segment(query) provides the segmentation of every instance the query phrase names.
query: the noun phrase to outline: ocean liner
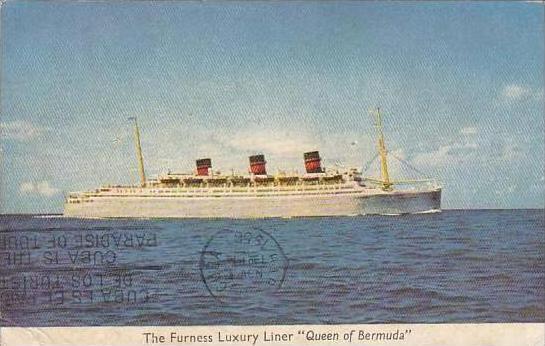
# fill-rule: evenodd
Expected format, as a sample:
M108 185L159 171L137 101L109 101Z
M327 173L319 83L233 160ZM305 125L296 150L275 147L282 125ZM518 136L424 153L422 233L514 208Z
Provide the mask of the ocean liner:
M380 162L380 177L365 177L362 169L330 170L322 167L319 151L307 152L303 154L305 174L278 173L273 175L268 173L264 154L250 155L248 172L244 174L223 174L212 169L212 160L208 158L196 160L196 171L187 174L173 173L162 174L155 179L146 179L137 118L131 118L134 122L134 136L140 184L127 186L110 185L87 191L69 193L64 203L64 215L68 217L103 218L254 218L281 217L346 216L378 214L396 214L440 212L441 186L432 179L404 180L391 180L388 170L388 153L385 143L380 109L373 111L378 136L377 145L378 152L376 157Z

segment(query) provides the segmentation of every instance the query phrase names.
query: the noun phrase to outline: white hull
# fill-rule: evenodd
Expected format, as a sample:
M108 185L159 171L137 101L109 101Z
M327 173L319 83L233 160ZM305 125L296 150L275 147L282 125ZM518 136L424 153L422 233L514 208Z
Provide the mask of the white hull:
M335 216L346 216L376 214L391 214L422 213L440 211L441 189L434 189L425 191L404 191L384 193L328 193L309 195L234 196L228 197L204 197L148 196L144 197L132 196L123 197L109 196L92 197L90 202L82 203L66 203L64 213L68 217L99 218L255 218L288 217Z

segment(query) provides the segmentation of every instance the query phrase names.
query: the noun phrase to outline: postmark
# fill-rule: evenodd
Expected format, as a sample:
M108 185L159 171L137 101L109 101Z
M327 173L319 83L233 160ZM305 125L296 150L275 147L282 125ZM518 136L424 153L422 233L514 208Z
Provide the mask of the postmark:
M127 307L136 308L151 301L154 289L141 283L150 273L160 270L161 266L144 265L134 260L142 257L145 252L159 246L156 232L152 229L138 228L121 231L105 228L97 225L83 228L71 227L69 221L57 219L53 228L46 231L32 228L12 231L0 231L0 312L13 311L33 311L37 309L49 309L78 308L100 304L112 307Z
M278 290L284 282L288 265L288 260L277 240L270 233L258 228L241 231L225 229L218 232L211 237L202 249L199 266L201 277L209 293L216 299L226 298L232 296L263 294Z

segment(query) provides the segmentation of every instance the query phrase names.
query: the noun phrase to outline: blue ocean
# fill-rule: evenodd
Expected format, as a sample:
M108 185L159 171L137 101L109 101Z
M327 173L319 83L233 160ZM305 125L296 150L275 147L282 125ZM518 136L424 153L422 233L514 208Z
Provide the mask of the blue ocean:
M43 215L0 215L0 326L150 325L204 325L386 323L545 322L545 231L543 210L448 210L441 213L417 215L243 220L146 220L142 219L86 220Z

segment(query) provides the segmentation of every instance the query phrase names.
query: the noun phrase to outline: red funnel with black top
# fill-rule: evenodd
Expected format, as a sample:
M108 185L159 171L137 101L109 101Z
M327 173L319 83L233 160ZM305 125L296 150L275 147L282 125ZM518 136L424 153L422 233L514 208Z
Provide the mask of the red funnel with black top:
M323 171L321 167L321 159L318 151L314 151L312 152L308 152L304 153L305 168L307 173L323 173Z
M256 175L265 175L267 174L266 169L266 163L264 155L260 154L258 155L253 155L249 157L250 167L250 172Z
M197 171L197 175L201 176L205 176L209 175L209 171L212 167L211 160L210 158L204 158L206 159L202 159L196 160Z

